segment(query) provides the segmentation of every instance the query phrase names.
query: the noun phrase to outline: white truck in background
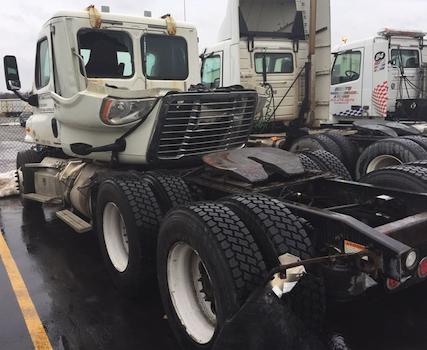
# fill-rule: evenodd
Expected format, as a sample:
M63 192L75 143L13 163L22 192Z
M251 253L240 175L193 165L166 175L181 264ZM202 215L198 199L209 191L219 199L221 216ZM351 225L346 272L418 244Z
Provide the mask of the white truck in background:
M420 31L409 31L385 29L374 37L339 46L335 51L331 77L331 96L330 107L332 116L338 121L351 120L358 118L377 118L394 120L427 121L427 52L424 47L425 33Z
M202 83L209 87L240 85L250 88L264 89L267 96L265 108L256 121L255 131L267 131L271 125L275 125L278 131L284 124L288 124L300 116L301 111L313 126L319 126L321 122L329 120L330 46L330 0L319 0L315 9L310 10L310 1L292 0L270 0L266 1L244 0L229 0L227 14L220 31L218 43L204 49L202 56ZM311 12L313 14L316 33L311 50L309 38ZM308 61L314 67L311 75ZM312 102L304 99L310 94Z

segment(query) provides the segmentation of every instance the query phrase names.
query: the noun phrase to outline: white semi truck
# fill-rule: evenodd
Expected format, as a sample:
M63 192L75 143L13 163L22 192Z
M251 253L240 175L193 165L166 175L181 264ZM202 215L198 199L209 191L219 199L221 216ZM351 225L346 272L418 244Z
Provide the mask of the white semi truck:
M17 155L17 172L23 205L27 208L58 204L57 216L78 233L96 230L105 265L115 284L124 293L143 296L158 282L166 316L182 349L266 349L299 348L300 333L284 331L284 327L302 325L302 329L321 334L325 312L325 291L333 298L344 299L360 295L376 284L397 291L423 281L427 276L427 241L424 234L427 225L427 190L427 169L424 162L377 171L364 178L366 185L338 179L332 173L343 166L337 158L322 150L297 155L275 148L246 147L257 107L258 93L237 86L208 89L190 84L199 82L197 36L196 28L185 23L175 23L170 16L160 19L99 13L91 6L88 11L58 12L41 29L36 49L35 80L28 102L35 108L28 122L26 139L34 147ZM16 57L4 56L6 86L20 97L20 81ZM411 192L402 192L392 187L404 188Z
M423 102L421 91L423 69L421 63L423 37L422 33L409 33L386 31L374 41L345 46L336 56L332 77L332 98L330 62L330 2L326 0L313 1L281 0L258 1L244 0L230 0L227 14L222 26L218 43L202 50L202 83L209 87L224 86L237 84L263 91L267 98L265 106L256 117L251 139L254 144L279 147L295 152L322 149L332 153L343 161L352 176L358 179L367 173L385 166L397 165L427 158L427 139L420 135L427 130L427 123L420 123L412 127L394 123L385 123L383 118L373 121L367 118L353 125L356 116L373 116L379 108L387 108L396 119L399 115L391 106L395 100L399 110L414 110L409 114L412 119L421 119ZM393 56L395 68L401 61L396 61L397 51L401 53L403 65L401 70L389 68L389 57ZM411 68L412 55L418 68ZM401 96L403 92L408 95L405 99Z
M358 118L377 118L394 120L427 121L427 52L424 46L425 33L418 31L409 31L386 29L380 32L375 37L339 46L334 51L334 61L332 69L331 88L331 113L336 120L350 120Z
M314 3L313 16L310 16L310 1L290 0L270 0L266 1L242 0L229 0L227 14L221 27L218 43L204 49L202 57L202 83L210 87L238 85L266 90L267 100L266 106L260 115L255 126L261 131L268 131L270 126L275 124L279 127L296 119L301 113L308 114L313 126L329 119L329 97L327 93L330 79L330 0L320 0ZM310 18L314 18L313 26L314 40L309 42ZM313 102L308 105L306 89Z

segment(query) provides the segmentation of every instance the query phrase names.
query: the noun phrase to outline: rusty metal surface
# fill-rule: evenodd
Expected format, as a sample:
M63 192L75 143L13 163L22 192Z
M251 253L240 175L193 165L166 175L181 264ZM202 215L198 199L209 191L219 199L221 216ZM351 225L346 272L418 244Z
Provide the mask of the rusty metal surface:
M269 175L276 173L280 174L286 177L303 174L304 170L300 160L295 154L276 148L264 148L246 148L209 154L204 156L203 160L207 165L227 174L233 175L238 178L253 183L261 182L268 180Z

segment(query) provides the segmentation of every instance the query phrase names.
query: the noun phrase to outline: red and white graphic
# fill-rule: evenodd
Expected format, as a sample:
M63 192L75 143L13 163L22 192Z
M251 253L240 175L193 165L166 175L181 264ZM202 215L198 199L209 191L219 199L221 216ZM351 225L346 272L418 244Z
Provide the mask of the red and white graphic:
M388 94L388 85L387 81L383 82L383 83L376 86L372 94L372 101L376 111L380 116L385 117L387 116Z

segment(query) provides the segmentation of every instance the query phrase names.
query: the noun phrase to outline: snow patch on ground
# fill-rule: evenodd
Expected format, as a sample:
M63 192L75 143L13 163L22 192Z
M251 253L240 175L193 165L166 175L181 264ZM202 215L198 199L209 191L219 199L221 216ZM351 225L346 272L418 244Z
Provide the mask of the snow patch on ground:
M15 176L16 171L14 170L4 173L0 173L0 198L11 196L19 194L16 177Z

